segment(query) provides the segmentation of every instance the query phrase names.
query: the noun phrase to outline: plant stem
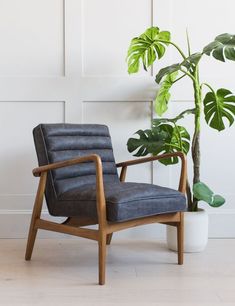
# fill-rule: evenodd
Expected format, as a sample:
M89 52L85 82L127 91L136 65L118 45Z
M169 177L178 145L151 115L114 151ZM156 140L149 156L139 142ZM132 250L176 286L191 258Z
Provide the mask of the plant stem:
M186 59L187 58L183 51L182 51L178 45L170 41L167 41L158 39L155 41L161 42L166 44L170 44L174 46L178 51L183 58L184 59Z
M194 132L191 152L192 150L193 168L193 184L194 184L200 181L200 128L201 108L201 89L199 81L198 66L196 66L194 74L195 80L193 83L194 89L195 109L196 107L195 116L195 123ZM192 206L189 210L195 211L199 210L198 209L198 201L194 196Z
M187 58L183 52L175 43L171 42L168 42L175 47L184 59L186 59Z
M170 121L174 122L174 123L178 121L179 120L184 118L184 115L189 114L195 114L195 109L188 109L182 112L177 116L176 117L169 120Z
M202 83L200 87L201 90L203 86L203 85L209 88L211 91L212 92L213 92L215 96L216 94L213 88L207 83Z
M186 76L186 74L183 74L183 75L179 77L179 78L172 82L172 85L180 80Z
M188 56L192 55L191 54L190 40L189 39L188 29L186 27L186 32L187 42L188 52Z
M194 82L198 81L194 78L196 77L194 76L190 73L181 68L179 70L185 74L185 75L189 76L192 80Z
M188 206L188 210L191 211L192 211L193 206L193 202L191 189L190 184L188 179L187 177L186 186L187 202Z

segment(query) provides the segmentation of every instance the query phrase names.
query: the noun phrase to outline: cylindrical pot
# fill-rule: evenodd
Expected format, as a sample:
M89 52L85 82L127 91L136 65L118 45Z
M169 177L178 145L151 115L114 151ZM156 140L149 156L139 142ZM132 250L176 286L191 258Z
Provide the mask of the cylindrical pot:
M197 212L185 212L184 215L184 252L200 252L204 250L207 244L208 240L208 215L206 211L200 208ZM167 226L167 242L168 248L172 250L177 251L177 231L176 227L171 226Z

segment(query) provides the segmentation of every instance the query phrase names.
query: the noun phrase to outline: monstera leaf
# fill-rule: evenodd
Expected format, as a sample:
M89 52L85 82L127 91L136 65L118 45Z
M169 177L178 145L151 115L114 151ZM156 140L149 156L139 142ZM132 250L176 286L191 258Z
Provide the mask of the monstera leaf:
M211 55L216 59L220 61L225 62L225 59L231 60L235 61L235 35L225 33L216 37L214 41L206 46L203 50L203 54L204 53L209 56Z
M193 185L193 193L194 197L198 200L202 200L209 204L210 206L214 207L218 207L222 206L225 202L225 200L222 196L214 194L214 192L205 184L201 182L199 182Z
M154 155L177 152L179 151L184 153L187 154L189 150L190 146L190 136L186 129L182 126L176 125L177 124L165 123L159 123L161 124L157 126L161 131L166 133L167 137L165 139L164 145L156 151L155 150ZM172 157L174 158L169 158L160 160L161 163L165 165L175 164L179 162L178 157Z
M130 138L127 143L127 147L129 152L131 153L137 150L138 148L138 151L133 155L136 156L145 156L150 153L150 154L154 154L154 152L158 151L164 144L164 142L167 136L165 132L161 132L159 128L154 130L146 129L148 130L140 130L135 133L135 134L139 135L139 138Z
M172 74L179 71L181 67L182 66L178 63L176 64L174 64L161 69L160 70L156 76L155 79L156 83L160 84L161 80L167 75Z
M155 109L156 113L160 116L167 111L168 107L167 105L169 101L171 95L169 91L170 91L172 85L176 79L178 72L173 72L175 73L170 74L165 77L157 94L155 101Z
M179 151L183 152L186 154L188 153L190 145L190 135L184 127L169 123L162 123L159 121L160 123L156 125L150 130L140 130L136 133L139 135L139 138L130 138L127 143L128 151L132 153L138 149L137 153L134 154L134 156L144 156L148 154L157 155L167 153L171 153ZM175 164L178 163L178 156L173 158L162 159L158 160L165 165Z
M140 61L142 61L145 71L151 65L152 65L156 58L161 59L165 53L166 47L170 41L170 32L166 31L160 31L158 27L151 27L146 30L143 34L138 37L133 38L129 47L127 57L128 66L128 70L129 74L138 72L139 70Z
M235 111L235 97L229 90L222 88L215 92L217 93L211 91L207 93L205 97L203 102L204 104L204 109L205 119L208 125L213 128L219 131L223 130L225 129L224 118L228 120L230 126L232 125L234 121Z
M200 53L195 53L185 59L183 62L171 65L161 69L156 76L155 81L159 84L164 76L171 74L177 71L179 71L183 68L186 68L186 70L190 71L194 69L200 60L202 56L202 54Z

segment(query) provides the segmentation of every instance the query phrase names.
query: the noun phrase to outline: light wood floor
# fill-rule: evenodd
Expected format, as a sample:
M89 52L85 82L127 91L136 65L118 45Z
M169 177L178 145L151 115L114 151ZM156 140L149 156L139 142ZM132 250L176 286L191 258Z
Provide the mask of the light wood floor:
M97 246L95 242L82 239L37 239L31 263L23 261L26 240L0 240L0 305L53 305L106 306L121 305L190 306L194 305L215 306L219 305L230 306L235 306L235 240L210 240L207 250L203 253L195 254L186 254L184 266L177 266L176 261L176 254L166 249L165 242L145 241L121 241L114 238L112 245L108 247L107 270L107 284L103 286L97 286Z

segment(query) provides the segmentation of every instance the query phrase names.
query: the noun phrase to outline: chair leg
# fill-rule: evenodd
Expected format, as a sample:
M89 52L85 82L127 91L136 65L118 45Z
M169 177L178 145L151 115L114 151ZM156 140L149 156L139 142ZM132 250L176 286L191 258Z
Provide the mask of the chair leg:
M111 244L111 240L112 240L113 233L109 233L111 234L108 234L106 240L106 244L109 245Z
M182 211L180 214L180 222L178 226L177 227L177 238L178 256L178 264L181 265L183 264L184 250L184 214Z
M44 192L45 188L46 180L46 173L43 173L40 178L39 184L33 210L29 231L27 243L25 256L25 260L30 260L31 258L34 245L37 233L37 229L35 227L36 220L40 218L42 208Z
M37 229L32 228L32 229L29 230L27 245L26 250L25 256L25 260L27 261L31 260L31 258L33 250L36 237L37 233ZM33 221L34 220L31 220L31 224Z
M99 285L104 285L105 283L105 275L106 257L106 242L107 236L103 233L102 233L98 242L99 246Z

